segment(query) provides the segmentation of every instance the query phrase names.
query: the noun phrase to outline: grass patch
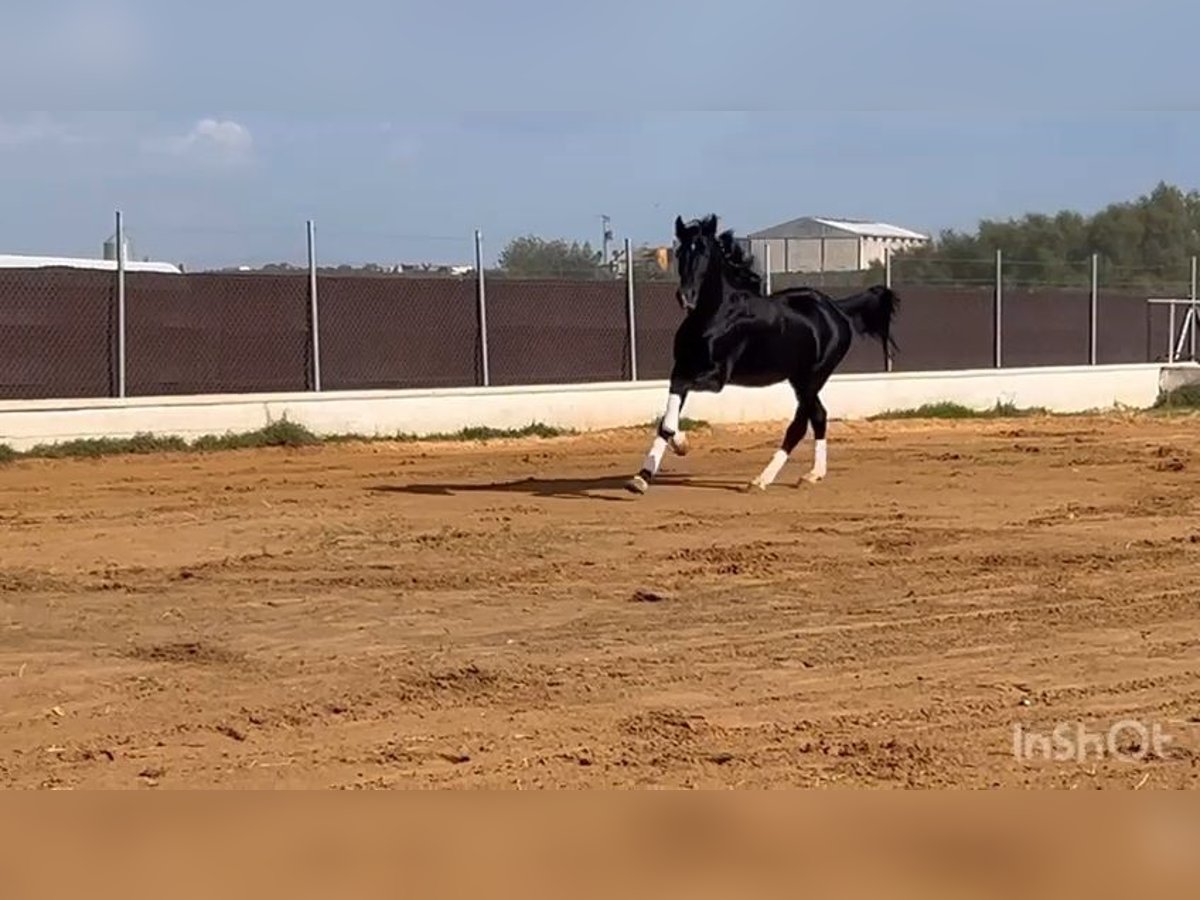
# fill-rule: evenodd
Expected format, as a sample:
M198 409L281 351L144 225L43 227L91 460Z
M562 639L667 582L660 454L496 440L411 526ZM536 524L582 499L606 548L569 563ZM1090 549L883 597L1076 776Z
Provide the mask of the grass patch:
M297 447L310 446L322 443L322 439L302 425L281 419L255 431L238 434L230 433L220 436L208 435L198 438L189 445L180 449L191 449L199 451L211 451L268 447Z
M73 458L93 458L121 454L143 454L187 449L187 443L184 439L176 437L162 437L147 433L140 433L128 438L104 438L72 440L56 444L39 444L18 455L26 457L50 459Z
M946 401L926 404L916 408L890 410L868 417L869 421L901 419L972 419L1015 418L1042 415L1047 415L1048 411L1042 407L1020 408L1014 404L997 402L992 408L981 410L974 409L954 402Z
M693 419L686 417L681 417L680 422L680 431L690 431L708 428L710 424L707 420L699 419ZM656 417L639 427L645 428L656 429L662 417Z
M348 434L318 436L302 425L282 419L255 431L220 435L204 435L190 442L178 436L159 436L149 433L140 433L128 438L105 438L73 440L55 444L39 444L22 453L0 443L0 463L24 459L98 458L107 456L164 452L205 452L272 447L294 448L336 443L387 441L412 442L484 442L495 439L536 437L549 438L575 434L573 430L559 428L536 422L516 429L500 429L483 426L467 427L457 432L422 435L407 434L371 436Z
M1200 409L1200 385L1184 385L1169 391L1161 391L1151 409L1158 410L1176 409L1181 410L1191 410Z
M179 436L159 436L149 433L140 433L128 438L79 439L55 444L40 444L18 455L22 457L48 459L79 458L96 458L115 455L140 454L189 450L203 452L221 450L278 446L293 447L314 445L322 442L320 438L301 425L283 419L253 432L219 435L205 435L190 443Z
M471 441L482 442L490 440L533 437L542 438L550 438L570 435L576 432L572 429L564 429L538 422L534 422L520 428L512 429L499 429L486 426L477 426L467 427L452 433L439 433L424 435L402 434L395 436L395 440L409 442L459 441Z

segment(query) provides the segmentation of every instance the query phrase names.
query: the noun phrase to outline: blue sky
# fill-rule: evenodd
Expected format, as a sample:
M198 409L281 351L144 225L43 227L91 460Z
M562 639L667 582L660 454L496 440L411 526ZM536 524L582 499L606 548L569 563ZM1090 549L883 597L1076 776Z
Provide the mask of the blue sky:
M793 0L542 2L347 0L302 11L304 0L190 4L165 0L8 0L0 47L0 251L95 255L122 208L138 254L200 266L304 259L304 219L315 218L323 262L470 261L472 229L482 228L489 258L518 233L597 240L605 212L618 235L639 243L669 240L673 216L716 212L741 232L805 214L878 218L929 231L973 225L978 219L1069 207L1088 210L1150 190L1158 180L1200 187L1200 113L1190 36L1200 30L1200 6L1175 0L1136 3L1010 0L1002 6L955 2L812 4ZM98 112L116 105L143 111Z

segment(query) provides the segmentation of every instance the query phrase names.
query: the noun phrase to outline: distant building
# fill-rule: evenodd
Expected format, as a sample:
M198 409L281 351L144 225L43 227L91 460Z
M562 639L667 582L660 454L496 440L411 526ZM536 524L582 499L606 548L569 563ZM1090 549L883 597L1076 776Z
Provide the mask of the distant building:
M470 264L436 263L426 262L422 263L402 263L397 265L394 271L402 273L424 273L461 276L470 274L475 271L475 266Z
M116 259L100 259L0 254L0 268L17 268L21 269L44 268L67 268L116 271L118 266ZM128 272L172 274L182 274L181 267L171 263L127 260L125 268Z
M768 246L770 250L770 267L772 272L799 272L803 273L865 270L875 263L884 264L887 252L910 249L929 243L930 237L915 231L886 223L819 217L803 217L748 234L742 240L752 254L760 271L764 270Z
M118 267L117 236L113 234L103 242L101 258L6 254L0 253L0 268L30 269L35 268L66 268L116 271ZM171 263L152 261L148 258L136 260L128 234L124 234L125 267L128 272L172 274L183 274L183 267Z

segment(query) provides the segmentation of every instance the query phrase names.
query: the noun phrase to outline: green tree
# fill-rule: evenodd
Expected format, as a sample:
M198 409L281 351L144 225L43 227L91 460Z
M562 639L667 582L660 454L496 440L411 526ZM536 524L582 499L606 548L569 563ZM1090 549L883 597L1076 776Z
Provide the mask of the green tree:
M995 251L1001 250L1005 261L1006 283L1053 284L1087 284L1093 252L1097 254L1101 277L1107 285L1141 286L1187 281L1191 255L1200 254L1200 194L1160 182L1150 193L1128 202L1112 203L1091 216L1065 209L1054 214L1030 213L1018 219L982 220L974 233L945 231L930 245L894 255L895 271L908 281L989 283L994 276Z
M602 253L593 250L589 243L568 242L562 239L545 239L530 235L515 238L509 242L499 256L499 267L505 274L518 277L598 277L610 274L602 265Z

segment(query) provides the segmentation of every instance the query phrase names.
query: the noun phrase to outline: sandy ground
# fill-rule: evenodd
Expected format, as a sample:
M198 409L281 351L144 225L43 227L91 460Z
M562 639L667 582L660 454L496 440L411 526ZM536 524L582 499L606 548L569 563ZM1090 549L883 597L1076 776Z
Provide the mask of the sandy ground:
M376 444L8 464L0 469L0 784L12 787L556 787L921 786L1190 787L1200 786L1200 419L1090 417L977 422L833 423L828 481L795 487L812 458L809 441L766 494L739 490L766 463L779 437L779 425L698 431L687 458L667 457L666 476L641 498L620 489L648 446L646 431L470 445ZM1060 741L1018 752L1031 734L1049 736L1058 725ZM1077 727L1096 737L1079 748Z

